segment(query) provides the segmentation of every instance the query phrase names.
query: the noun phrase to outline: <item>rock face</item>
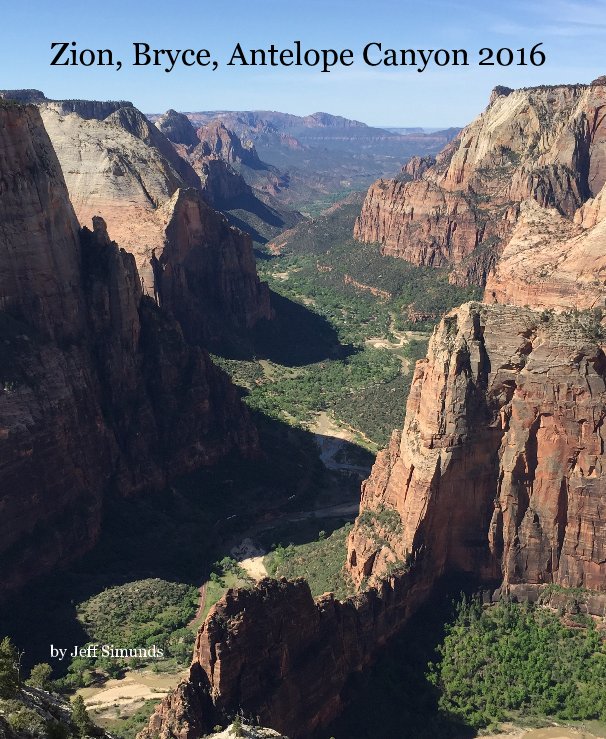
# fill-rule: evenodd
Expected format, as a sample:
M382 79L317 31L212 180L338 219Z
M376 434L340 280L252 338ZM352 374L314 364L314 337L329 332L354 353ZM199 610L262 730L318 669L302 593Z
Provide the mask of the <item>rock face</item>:
M600 344L600 328L595 316L569 313L549 316L524 308L467 304L447 314L433 334L426 359L417 363L402 433L394 433L389 448L379 454L370 478L363 484L361 514L350 536L348 562L354 581L375 580L394 565L421 556L432 563L433 573L464 572L490 583L555 583L565 586L606 590L606 544L603 422L606 412L606 358Z
M174 144L180 144L186 146L196 146L199 142L195 129L190 121L185 114L169 109L166 113L159 117L155 122L156 127Z
M426 586L417 585L406 575L382 583L378 589L372 589L342 603L329 594L313 600L307 583L301 579L293 582L264 580L253 590L231 590L216 604L198 633L189 678L160 703L139 739L194 739L239 710L294 739L309 737L313 730L330 722L343 709L342 692L351 675L369 664L385 641L397 631L426 595Z
M189 310L188 325L210 326L214 321L203 313L191 314L196 304L209 307L208 294L194 295L195 291L213 285L212 295L219 300L212 312L225 309L222 334L245 329L262 318L271 318L267 287L258 281L250 239L242 233L228 227L223 216L208 207L192 226L197 231L194 239L184 220L178 227L175 222L185 211L174 212L174 204L191 200L194 196L184 192L193 188L200 192L203 186L192 165L179 154L163 133L130 104L87 101L48 102L40 106L42 116L65 174L67 186L79 220L87 223L97 213L105 217L110 234L126 249L134 255L145 293L154 296L168 293L168 275L176 275L186 263L188 284L181 280L182 293L177 292L177 283L173 282L166 306L182 317ZM196 340L207 342L212 337L201 330L196 332ZM212 261L213 268L222 265L220 281L209 267ZM237 271L242 266L249 273L241 279ZM207 261L199 259L200 248L205 250ZM171 265L171 255L178 256L179 261ZM185 252L191 247L197 253L189 255ZM162 275L162 288L155 280ZM162 273L153 267L160 263ZM230 284L229 275L237 281ZM220 338L216 331L212 338Z
M179 189L162 210L166 224L164 248L160 257L151 259L155 274L155 283L160 305L168 309L180 322L187 337L194 342L219 340L224 330L225 323L250 329L262 318L271 318L268 284L259 282L250 237L234 229L202 200L199 191ZM215 247L221 245L220 251Z
M199 128L197 134L200 144L201 153L205 156L216 156L233 165L244 165L253 169L262 169L267 168L260 160L253 144L243 144L239 137L231 130L226 127L221 121L215 120Z
M180 326L143 294L133 256L110 242L104 221L95 217L93 231L79 229L59 164L36 108L0 104L0 265L0 332L3 348L0 360L0 556L3 564L0 597L29 579L79 555L94 544L99 532L104 499L109 490L124 495L163 486L171 476L214 463L235 449L246 455L257 453L257 434L231 383L202 349L185 344Z
M573 308L580 310L604 306L606 297L606 218L606 211L601 205L602 197L598 196L583 207L578 219L595 225L586 230L560 215L555 209L545 209L530 201L522 205L520 218L509 241L505 246L494 271L488 276L484 299L488 303L498 303L559 310Z
M403 258L415 264L435 266L456 265L450 280L459 284L484 284L488 272L493 268L502 244L509 236L519 216L521 202L530 199L571 219L587 200L598 195L606 177L604 162L606 155L606 87L599 80L589 85L542 87L512 91L507 88L495 88L488 108L437 156L434 165L428 166L416 160L411 163L411 171L395 180L379 180L370 189L355 227L354 236L363 242L380 242L384 254Z

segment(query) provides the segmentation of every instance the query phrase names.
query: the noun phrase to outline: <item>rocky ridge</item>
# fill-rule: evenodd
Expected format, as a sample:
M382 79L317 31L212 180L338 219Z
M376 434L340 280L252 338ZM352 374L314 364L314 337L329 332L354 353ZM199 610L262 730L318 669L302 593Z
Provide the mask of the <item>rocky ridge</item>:
M229 227L223 216L204 203L204 187L191 164L178 154L171 142L134 107L120 103L99 103L92 101L46 102L40 106L41 114L64 172L69 193L80 221L87 224L94 215L104 215L110 233L122 246L134 255L144 291L147 295L171 294L166 306L181 316L193 309L197 301L209 307L208 298L193 293L214 283L213 294L220 299L221 309L228 308L223 318L223 336L245 329L262 319L271 319L267 286L261 284L257 276L250 237ZM196 333L196 340L205 341L221 338L216 330L220 323L212 316L190 313L190 325L194 323L203 328ZM198 230L193 234L187 219L176 225L175 218L186 217L186 210L173 205L196 197L200 200L199 210L204 211L203 231L199 220L191 227ZM223 265L222 279L216 282L209 262L214 266ZM207 261L199 259L200 248L211 258ZM202 329L211 325L215 327L212 337ZM170 264L170 256L179 254L179 263ZM170 276L182 275L174 284L168 285ZM228 282L230 274L238 284ZM182 244L176 243L175 238L184 239ZM161 274L162 287L156 283Z
M337 716L343 708L342 693L351 675L369 664L378 650L426 596L425 585L416 585L405 576L383 582L379 587L341 603L330 593L313 600L306 581L264 580L251 590L230 590L215 606L198 633L189 677L160 703L139 739L172 739L193 739L217 724L223 723L239 711L295 739L302 739Z
M606 87L600 78L590 85L569 85L521 89L494 88L488 108L438 155L431 166L411 164L414 170L394 180L379 180L370 189L355 227L354 236L363 242L379 242L383 253L402 258L416 264L432 266L454 265L450 281L460 284L484 284L520 215L520 204L527 198L572 220L584 203L598 195L604 184L604 158L606 154L606 120L604 113Z

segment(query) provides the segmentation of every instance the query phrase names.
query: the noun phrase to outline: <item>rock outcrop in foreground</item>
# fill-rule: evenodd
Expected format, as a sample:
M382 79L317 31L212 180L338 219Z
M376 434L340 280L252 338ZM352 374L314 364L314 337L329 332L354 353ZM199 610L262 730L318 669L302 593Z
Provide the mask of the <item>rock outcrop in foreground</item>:
M354 236L363 242L380 242L383 254L400 257L416 264L430 266L455 266L450 280L459 284L484 284L519 216L521 203L529 198L543 207L555 209L571 221L585 202L598 196L606 180L606 83L601 77L590 85L568 85L522 89L495 88L488 108L431 162L413 160L396 180L379 180L370 189L355 227Z
M351 675L367 666L390 636L394 635L426 595L426 586L417 585L406 576L400 576L342 603L329 593L314 601L306 581L264 580L253 590L230 590L212 610L198 634L189 678L160 703L139 739L195 739L217 724L224 724L239 711L295 739L303 739L339 715L343 707L341 693Z
M95 217L93 231L79 227L57 159L36 107L0 103L0 333L2 344L0 360L0 557L2 564L0 595L90 549L98 537L105 497L109 491L124 495L164 486L170 477L216 462L233 450L249 455L257 452L257 434L228 377L212 364L206 351L186 344L179 324L142 293L134 257L109 240L104 220Z

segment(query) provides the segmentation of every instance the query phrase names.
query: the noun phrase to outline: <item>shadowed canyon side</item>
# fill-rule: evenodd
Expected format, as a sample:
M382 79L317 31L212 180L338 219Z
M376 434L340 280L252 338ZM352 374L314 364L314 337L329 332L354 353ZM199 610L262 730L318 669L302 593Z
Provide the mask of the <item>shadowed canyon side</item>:
M600 78L589 85L568 85L521 89L495 88L488 108L436 157L434 162L413 159L396 180L379 180L370 189L355 227L354 236L364 242L380 242L383 253L405 259L415 264L433 266L452 265L451 281L461 285L474 284L483 285L519 216L521 202L529 198L542 206L554 208L571 221L584 203L598 195L604 184L604 160L606 156L606 78Z
M217 461L233 450L251 456L258 452L257 433L232 384L201 349L186 345L180 326L143 294L133 256L110 242L104 221L95 217L93 231L79 228L59 164L36 107L0 103L0 168L3 176L0 206L0 328L4 345L0 362L0 550L4 568L0 596L92 547L98 537L105 495L110 491L125 495L163 486L170 477Z
M40 104L41 114L63 170L70 196L79 220L86 224L96 214L105 218L110 233L122 247L134 254L145 294L171 294L165 306L178 315L189 315L187 326L197 325L199 329L186 337L204 343L248 328L261 319L271 319L268 288L258 279L250 237L229 227L224 217L203 203L205 189L191 164L178 154L173 145L156 126L130 104L87 101L59 101ZM190 228L186 210L174 205L195 198L200 201L199 208L205 217L195 219ZM206 290L212 283L214 297L219 299L222 316L220 321L208 316L202 309L208 310L210 306ZM223 265L223 274L218 281L214 268ZM209 259L200 259L201 249ZM175 235L184 241L176 244Z

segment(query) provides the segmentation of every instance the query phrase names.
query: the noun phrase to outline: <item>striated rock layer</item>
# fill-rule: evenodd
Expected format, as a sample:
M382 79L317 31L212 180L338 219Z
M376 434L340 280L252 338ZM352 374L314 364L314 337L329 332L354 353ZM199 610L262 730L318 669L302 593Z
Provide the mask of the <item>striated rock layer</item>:
M62 167L71 199L80 222L88 223L94 215L104 216L110 232L120 245L134 255L145 293L152 296L168 291L168 275L178 274L187 260L188 285L179 280L170 286L170 306L176 315L190 314L187 327L196 323L195 339L206 342L220 337L205 333L204 328L220 325L202 313L191 313L195 303L208 307L207 293L191 294L214 284L213 294L225 309L221 335L248 328L259 320L272 318L267 286L261 283L257 275L250 237L229 227L223 216L204 204L204 186L190 162L180 156L159 128L151 124L142 113L127 103L100 103L92 101L43 102L39 109ZM195 190L205 216L192 224L195 234L191 232L184 208L175 210L174 204L194 197L183 190ZM161 288L157 281L160 273L153 268L159 259L164 269ZM204 249L208 260L199 259L198 247ZM222 275L218 281L214 269L222 264ZM184 238L183 243L175 244L175 231ZM170 264L171 255L177 254L180 262ZM232 284L226 277L238 274L237 281ZM190 248L196 247L188 258L185 252ZM174 220L181 217L182 221L177 226Z
M513 91L507 88L496 88L487 109L438 155L434 163L414 159L397 180L380 180L371 187L355 226L354 236L363 242L380 242L383 253L405 259L415 264L434 266L455 265L450 281L460 284L484 284L488 274L495 264L503 241L507 239L518 218L521 202L529 198L544 207L553 208L571 220L583 204L598 195L606 179L606 86L601 78L590 85L571 85L531 88Z
M379 454L370 478L363 484L361 514L349 538L348 565L355 582L374 581L393 566L421 555L431 562L434 573L465 572L488 582L517 583L555 583L565 586L606 590L606 490L603 478L606 401L606 358L600 344L601 328L592 315L574 314L546 315L523 308L466 304L446 315L431 338L427 359L418 362L411 389L403 433L394 432L389 448Z
M397 182L378 182L369 193L356 229L358 237L382 241L384 251L424 264L456 263L465 279L482 283L494 266L505 238L510 239L486 288L486 304L468 303L446 315L433 333L426 358L416 364L403 431L395 431L387 449L379 453L369 479L363 484L360 512L348 541L347 570L362 593L341 603L328 594L312 602L306 584L264 581L256 590L231 592L218 604L199 632L189 679L161 703L140 739L193 739L240 708L292 737L307 737L341 712L349 678L365 667L427 597L439 578L463 574L504 594L562 605L566 595L551 597L546 584L589 589L582 599L584 611L603 614L606 600L606 489L605 478L606 360L601 312L584 309L604 306L604 241L603 83L593 85L494 91L489 108L436 162L418 158L407 164Z
M93 231L79 228L58 162L36 107L0 104L0 335L3 347L0 362L0 596L90 548L98 536L105 496L110 490L125 495L165 485L169 477L218 461L234 449L248 455L257 453L257 434L231 383L202 349L185 344L180 326L143 293L133 256L110 242L104 221L95 217Z
M606 296L606 212L602 205L603 197L601 193L596 199L589 201L581 210L576 224L566 219L553 209L542 208L531 201L522 204L521 216L492 273L487 277L484 302L517 305L531 305L536 308L560 310L571 308L582 310L605 306ZM581 224L582 219L591 227L583 228Z
M253 590L231 590L216 604L198 633L189 678L160 703L139 739L194 739L240 711L294 739L308 737L313 730L328 723L340 713L343 707L342 691L351 675L368 665L390 636L394 635L427 594L427 585L416 584L408 575L382 582L379 587L342 602L329 593L314 601L306 581L264 580Z

